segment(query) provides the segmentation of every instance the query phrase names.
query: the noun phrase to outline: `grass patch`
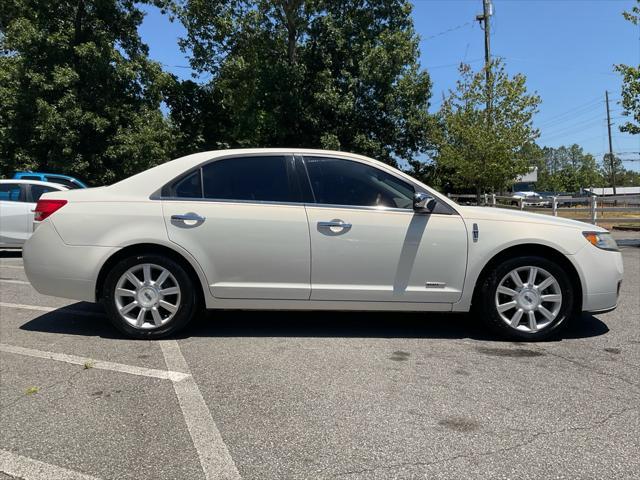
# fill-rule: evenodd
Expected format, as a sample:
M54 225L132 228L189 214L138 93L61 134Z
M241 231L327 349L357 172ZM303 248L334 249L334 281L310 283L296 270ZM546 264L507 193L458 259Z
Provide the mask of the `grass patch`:
M30 386L32 387L27 388L25 392L26 395L33 395L39 392L39 387L34 386Z

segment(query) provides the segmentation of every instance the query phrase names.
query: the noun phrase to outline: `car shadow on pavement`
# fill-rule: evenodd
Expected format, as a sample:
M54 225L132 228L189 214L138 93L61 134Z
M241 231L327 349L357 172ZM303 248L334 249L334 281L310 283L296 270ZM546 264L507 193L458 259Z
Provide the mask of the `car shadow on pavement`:
M229 311L211 311L200 316L174 338L205 337L299 337L319 338L323 337L350 338L414 338L500 340L497 336L487 331L482 322L470 314L407 313L389 312L249 311ZM22 330L70 335L91 336L114 339L127 338L111 326L99 305L84 302L80 302L36 317L21 326ZM580 319L572 322L559 336L548 341L594 337L606 334L609 330L605 323L591 314L583 314Z

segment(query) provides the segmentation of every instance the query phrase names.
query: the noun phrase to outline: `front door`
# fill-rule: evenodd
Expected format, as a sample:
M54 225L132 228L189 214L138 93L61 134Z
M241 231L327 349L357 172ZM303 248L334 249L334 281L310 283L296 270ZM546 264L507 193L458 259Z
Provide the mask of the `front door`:
M467 237L466 228L460 216L453 212L425 214L415 213L412 208L414 188L402 179L367 164L345 159L305 156L305 162L316 203L307 205L312 247L312 300L453 303L461 297L466 267L467 251Z
M170 186L168 192L163 192L163 210L169 238L190 252L197 260L205 272L213 297L231 299L285 299L308 300L310 293L310 241L305 206L299 202L299 191L293 181L293 157L281 155L263 155L226 158L214 161L180 178Z

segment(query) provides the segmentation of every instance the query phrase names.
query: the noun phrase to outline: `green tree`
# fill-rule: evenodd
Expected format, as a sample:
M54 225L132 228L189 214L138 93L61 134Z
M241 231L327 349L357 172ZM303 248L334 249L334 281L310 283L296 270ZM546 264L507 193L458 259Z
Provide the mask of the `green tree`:
M502 62L496 59L489 67L489 83L485 82L485 69L474 73L468 65L460 65L461 78L445 100L438 114L441 135L438 140L436 163L455 172L451 182L458 188L474 188L479 196L482 191L503 189L509 186L518 175L526 173L531 165L530 148L538 134L531 122L540 101L538 96L527 93L525 76L519 74L509 77Z
M216 125L216 140L232 146L300 146L338 149L364 153L394 165L398 159L408 160L427 149L431 123L427 111L431 85L428 74L419 67L418 38L413 27L410 3L405 0L365 0L357 2L338 2L327 0L185 0L179 4L176 13L185 26L187 34L181 41L182 48L191 54L190 61L193 68L211 77L204 93L215 97L198 115L210 107L224 112L225 121Z
M622 132L627 132L633 134L640 134L640 65L635 66L631 65L617 64L615 68L622 76L623 81L622 90L622 100L623 114L632 118L619 127ZM636 5L628 12L623 12L623 16L634 25L640 26L640 0L637 0L638 5Z
M60 0L53 2L22 0L3 0L0 12L0 173L7 175L18 169L34 169L67 173L87 179L94 184L109 183L149 167L168 158L172 147L170 130L159 108L163 89L171 80L158 65L147 58L147 48L141 41L137 30L144 16L133 0Z
M542 156L537 163L538 169L538 177L537 188L542 191L569 192L576 192L583 188L600 185L601 181L601 175L595 158L591 154L585 153L580 145L574 144L568 147L562 146L557 148L547 147L542 148Z

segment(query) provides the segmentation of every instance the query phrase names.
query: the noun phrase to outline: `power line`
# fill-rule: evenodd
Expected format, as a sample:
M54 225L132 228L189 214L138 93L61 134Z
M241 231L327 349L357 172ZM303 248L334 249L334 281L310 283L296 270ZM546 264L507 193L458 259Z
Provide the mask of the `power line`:
M459 25L440 32L436 34L426 37L422 40L426 41L439 37L458 30L470 25L473 26L474 21L470 21Z

